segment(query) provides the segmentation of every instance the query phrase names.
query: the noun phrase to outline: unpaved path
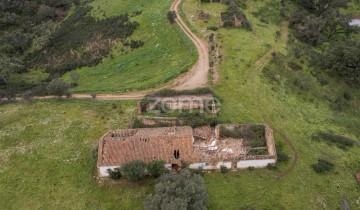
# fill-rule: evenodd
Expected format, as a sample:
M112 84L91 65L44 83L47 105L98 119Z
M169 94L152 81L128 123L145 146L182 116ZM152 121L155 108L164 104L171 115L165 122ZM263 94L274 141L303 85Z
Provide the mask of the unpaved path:
M180 27L192 41L196 47L198 52L199 57L197 62L192 68L186 75L179 78L180 79L175 79L175 82L173 88L179 90L190 89L194 89L200 87L205 87L208 81L209 63L209 58L208 47L207 43L196 36L188 27L183 20L179 14L178 10L180 3L181 5L181 0L175 0L171 6L171 10L176 12L178 14L176 21Z
M192 41L196 47L198 54L198 59L195 65L186 73L176 78L168 84L158 88L150 90L120 94L97 94L96 97L97 100L129 100L140 99L144 97L145 95L165 88L169 88L179 90L183 90L194 89L202 87L206 87L208 83L209 61L208 47L207 43L196 36L189 28L185 23L181 17L182 16L178 15L177 16L176 22L179 26L184 32ZM178 9L181 4L181 0L175 0L171 6L170 10L175 12L179 14ZM90 94L72 94L72 98L79 99L90 99L92 98ZM48 96L44 97L34 97L37 99L48 99L55 98L55 96Z

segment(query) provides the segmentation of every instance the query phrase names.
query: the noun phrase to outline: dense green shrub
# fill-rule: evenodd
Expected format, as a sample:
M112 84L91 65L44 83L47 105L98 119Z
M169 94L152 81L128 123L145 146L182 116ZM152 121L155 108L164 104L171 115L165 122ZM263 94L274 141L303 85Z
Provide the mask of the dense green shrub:
M159 178L155 187L155 194L147 197L144 202L144 209L147 210L174 209L207 210L208 198L208 194L207 194L204 181L202 177L196 174L192 174L190 171L185 169L186 170L182 170L180 174L176 174L172 173L163 175Z
M144 45L144 42L140 40L132 40L124 42L124 44L122 45L126 46L130 46L131 49L135 49L140 47Z
M276 170L279 168L277 166L270 163L265 167L269 170Z
M194 174L201 175L199 176L204 176L205 175L205 171L203 167L204 166L200 166L196 169L192 170Z
M60 79L54 79L48 84L47 88L48 92L50 95L54 95L58 97L63 97L61 96L67 95L65 94L69 92L68 91L69 87L67 83Z
M172 24L175 23L175 19L177 18L177 15L175 11L168 11L167 16L168 21Z
M280 162L288 162L290 159L289 155L282 151L278 151L280 152L277 152L277 159L278 157L277 161Z
M218 29L218 27L216 26L210 26L206 28L208 29L206 30L217 31Z
M326 173L334 169L335 165L331 162L323 159L318 159L318 162L317 163L312 165L312 169L313 168L315 172L320 173Z
M349 101L350 99L351 101L352 97L350 93L348 92L344 92L343 96L344 96L345 99Z
M120 168L116 168L113 170L109 169L107 170L109 174L109 177L112 179L117 180L122 178L122 174Z
M160 176L166 172L165 163L165 161L159 160L154 160L147 164L147 170L151 177L156 178L160 177Z
M124 164L122 165L121 170L122 174L131 182L137 182L145 179L146 177L146 172L147 166L145 162L139 160L135 160Z
M33 93L30 91L26 91L26 92L22 94L22 98L25 100L30 101L33 97Z
M334 145L342 149L346 149L355 145L355 140L352 139L344 136L338 135L332 133L322 132L318 132L314 134L313 134L312 138L315 140L319 141L323 141L329 144Z
M225 165L221 165L220 168L221 173L224 174L228 172L229 170Z

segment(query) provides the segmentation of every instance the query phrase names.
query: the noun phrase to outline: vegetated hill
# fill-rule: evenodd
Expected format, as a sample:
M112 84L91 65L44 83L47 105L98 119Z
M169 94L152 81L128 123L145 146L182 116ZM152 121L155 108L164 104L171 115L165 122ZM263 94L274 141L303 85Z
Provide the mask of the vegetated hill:
M1 7L4 17L8 25L0 33L0 38L8 40L1 47L1 80L0 95L11 95L35 88L43 87L50 81L65 74L62 79L73 85L73 91L91 93L98 92L122 92L150 88L163 84L189 69L196 59L196 51L191 42L178 27L167 22L166 13L169 9L171 2L149 1L142 0L134 2L113 0L107 1L94 0L77 2L67 1L65 6L58 2L53 8L49 6L49 11L55 11L55 16L45 15L45 20L27 25L32 16L27 16L20 10L17 14L24 24L20 25L10 21L13 9L6 7ZM73 81L67 72L76 70L77 80ZM37 16L42 7L37 6L33 16ZM26 1L18 4L27 4L32 1ZM10 4L5 0L3 3ZM56 16L57 12L62 15Z
M24 72L28 70L28 66L24 61L23 56L26 55L28 50L32 48L41 48L47 41L49 36L55 31L57 24L62 21L67 14L72 4L79 5L79 1L67 0L56 1L56 0L43 1L39 0L28 1L16 0L11 1L1 0L0 3L0 55L1 59L0 68L0 86L2 87L9 83L11 74Z
M66 72L82 66L92 66L97 64L111 52L112 42L120 40L126 45L130 45L131 48L136 48L142 46L144 42L131 40L126 40L140 24L130 21L126 13L118 16L101 20L97 20L89 14L92 8L83 2L65 1L2 1L1 11L0 15L2 16L1 23L4 26L1 31L1 56L4 60L1 64L1 70L0 85L5 87L11 83L9 80L11 74L29 71L34 68L45 69L50 75L48 79L56 78ZM67 15L70 8L73 8L71 14Z
M128 42L133 43L129 46L132 48L137 48L143 45L143 42L131 40L131 41L125 39L130 36L139 25L136 21L133 22L129 20L129 15L127 14L100 20L97 20L90 15L91 7L89 6L82 6L75 9L73 14L69 16L51 36L44 47L36 51L29 54L26 58L30 65L40 68L45 68L49 73L61 75L68 71L73 70L79 67L88 66L93 66L101 62L101 60L111 52L112 43L116 41L121 41L125 46Z

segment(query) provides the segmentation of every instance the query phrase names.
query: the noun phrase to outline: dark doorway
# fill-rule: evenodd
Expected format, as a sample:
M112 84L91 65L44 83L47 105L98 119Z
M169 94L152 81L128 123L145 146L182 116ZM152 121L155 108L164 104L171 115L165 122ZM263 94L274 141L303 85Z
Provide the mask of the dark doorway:
M175 172L179 171L180 167L178 164L172 164L171 167L172 167L172 171L177 171Z
M180 157L180 155L179 150L174 150L174 157L175 159L179 159Z

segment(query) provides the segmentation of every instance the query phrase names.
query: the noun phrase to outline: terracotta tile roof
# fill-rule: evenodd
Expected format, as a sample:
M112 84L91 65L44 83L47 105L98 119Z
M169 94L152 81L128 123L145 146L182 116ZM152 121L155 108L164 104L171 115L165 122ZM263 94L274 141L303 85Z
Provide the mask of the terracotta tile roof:
M186 161L191 158L193 151L192 147L193 135L191 127L183 126L185 127L148 128L133 129L110 131L101 138L99 142L98 166L118 166L133 160L142 160L146 162L149 162L153 160L163 160L168 163L178 163L181 161ZM179 157L177 158L176 152L178 151Z

